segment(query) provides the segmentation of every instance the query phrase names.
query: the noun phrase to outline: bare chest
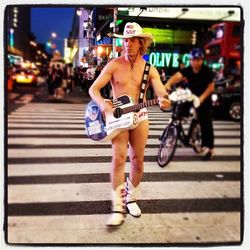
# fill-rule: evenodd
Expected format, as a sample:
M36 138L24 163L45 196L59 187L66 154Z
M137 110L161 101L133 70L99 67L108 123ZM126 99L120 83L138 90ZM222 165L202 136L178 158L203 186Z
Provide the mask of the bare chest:
M144 65L143 64L139 65L136 65L131 71L131 67L123 67L125 68L120 67L115 73L113 76L112 83L113 90L116 97L122 95L128 95L132 97L136 100L138 97L140 92L141 86L142 77L144 69Z

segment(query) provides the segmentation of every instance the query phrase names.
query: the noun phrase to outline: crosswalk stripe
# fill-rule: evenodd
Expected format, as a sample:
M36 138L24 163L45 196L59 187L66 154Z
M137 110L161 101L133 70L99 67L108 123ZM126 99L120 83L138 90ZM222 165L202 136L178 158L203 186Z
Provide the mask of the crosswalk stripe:
M55 175L31 176L13 176L8 178L8 185L16 185L37 184L45 184L68 183L96 183L109 182L110 178L109 174L103 173L96 174L87 174ZM150 173L146 172L143 176L143 182L153 182L158 181L156 182L165 181L163 182L172 181L231 181L239 181L241 176L238 172L224 172L226 173L220 171L216 173L212 172L206 172L198 173L200 172L192 173L179 173L175 172L167 173Z
M50 123L50 124L43 123L45 124L24 123L22 124L14 122L12 122L8 124L8 128L11 129L19 130L32 129L30 128L42 130L46 129L55 130L60 130L64 129L69 130L78 130L83 131L85 128L83 124L58 124L55 128L55 125ZM228 125L227 129L225 126L223 127L214 126L214 130L217 131L239 131L239 127L229 127ZM150 125L150 130L154 130L163 132L163 126L161 125ZM188 129L188 127L184 127L184 130L187 131Z
M94 168L92 164L84 163L63 163L65 164L55 163L46 164L40 163L30 165L24 164L8 164L8 176L32 176L55 175L83 174L83 173L87 174L110 173L111 167L111 162L102 162L100 163L96 162ZM156 162L147 162L144 167L144 173L152 173L157 172L164 173L179 172L183 173L194 172L192 173L198 172L202 173L204 172L208 173L211 172L217 174L228 172L240 172L241 169L240 162L221 162L213 161L208 164L210 165L203 165L199 162L193 161L194 162L189 162L188 167L186 162L170 162L168 166L164 168L159 168ZM125 165L125 170L127 174L130 169L130 163L127 162Z
M80 120L84 121L84 116L85 118L84 112L74 113L61 112L49 113L40 113L40 111L37 111L37 113L28 113L30 112L24 113L17 113L19 112L12 113L8 115L8 119L11 120L15 121L17 119L21 120L30 119L32 120L37 119L48 119L48 120L54 117L55 118L63 118L67 119ZM168 123L171 116L152 116L152 118L149 114L149 117L150 123L159 123L166 124ZM240 123L238 122L228 121L224 121L214 120L212 124L216 124L226 126L230 125L231 126L236 126L240 127ZM185 121L188 123L189 121L190 120Z
M79 135L86 134L86 133L85 129L78 130L74 129L69 130L59 129L43 130L45 129L33 129L31 128L27 130L25 129L8 129L8 135L31 135L38 134L42 135L43 134L47 135L51 134L58 135L56 134L62 135L60 134L71 135ZM217 131L215 130L214 132L215 136L222 136L226 135L235 136L239 136L240 138L240 132L239 130L233 131L234 130L226 131ZM163 132L163 130L150 130L150 135L158 135L160 136Z
M205 212L240 212L240 198L204 198L195 199L186 198L178 199L172 198L174 199L162 200L153 199L149 200L139 200L138 203L142 210L145 214L150 213L174 213L178 212L182 213ZM8 211L10 216L21 216L48 215L75 215L102 214L110 214L110 200L105 200L99 199L95 201L58 202L56 201L51 202L47 202L29 203L31 202L23 203L13 203L8 205Z
M54 163L62 163L60 164L69 163L86 163L107 162L111 162L112 159L111 156L106 156L92 157L84 156L82 157L61 157L56 159L52 157L46 157L40 158L34 157L27 158L29 157L21 157L15 158L13 157L8 160L9 164L37 164L42 162L43 163L49 164ZM201 162L201 156L183 155L178 155L174 156L173 161L177 162L179 161L184 162L182 161L190 162L197 161ZM215 160L219 162L224 161L236 161L236 162L241 160L241 157L238 155L217 155ZM152 156L145 156L144 159L145 165L149 162L156 162L157 160L156 155ZM126 162L129 162L129 158L127 158Z
M101 149L90 148L80 149L76 148L70 149L72 148L50 149L50 150L41 148L43 149L9 149L8 154L9 158L20 158L18 157L25 158L33 157L40 158L47 158L51 157L55 158L66 157L82 157L86 156L91 157L95 157L108 156L112 155L112 148L99 148ZM218 156L223 155L233 155L240 156L240 149L236 147L237 148L219 148L215 151ZM182 155L198 155L190 148L185 148L179 148L176 152L175 156ZM157 148L145 148L145 156L157 155Z
M109 144L97 144L99 145L93 144L70 144L72 145L66 144L59 145L57 144L40 145L30 144L24 144L20 143L22 144L14 144L8 145L8 149L33 149L37 148L36 149L40 148L40 149L44 148L49 149L65 149L69 148L74 149L72 148L79 149L84 149L89 148L87 149L93 148L98 149L107 148L111 148L111 145ZM237 148L241 145L239 144L215 144L215 147L218 148ZM159 148L159 142L154 142L156 143L148 144L147 143L146 148ZM177 147L177 149L182 147L182 145L178 144Z
M84 133L76 134L65 134L61 133L57 134L56 133L50 134L52 133L44 134L36 134L32 133L34 134L8 134L8 137L11 138L48 138L52 137L57 138L72 138L70 139L80 138L84 139L89 137ZM238 135L233 135L229 138L229 136L227 135L217 135L215 139L219 138L220 139L228 139L228 140L235 139L239 139L242 138ZM151 139L159 139L160 135L151 135L149 134L148 138Z
M103 183L100 182L96 183L89 182L91 183L71 183L39 184L8 185L8 203L24 203L55 202L93 201L104 200L110 200L110 183L107 182ZM152 182L140 182L140 188L142 195L139 200L166 199L181 199L218 198L240 198L240 183L236 181L227 181L223 182L215 181L175 181L159 182L156 181Z
M22 145L20 144L27 145L45 145L43 146L50 145L59 145L57 146L64 145L86 145L90 147L93 145L97 148L100 147L100 149L103 145L111 147L111 145L109 142L105 143L100 143L93 141L88 138L64 138L48 137L50 136L44 137L30 137L28 138L23 136L21 141L18 136L14 137L8 137L9 146L16 144L17 145ZM240 146L241 144L240 138L229 138L227 137L223 138L219 138L217 137L215 141L215 145L220 145L220 144L229 146L232 145ZM149 138L147 141L147 146L154 145L158 145L158 147L160 142L159 142L158 138L152 139Z

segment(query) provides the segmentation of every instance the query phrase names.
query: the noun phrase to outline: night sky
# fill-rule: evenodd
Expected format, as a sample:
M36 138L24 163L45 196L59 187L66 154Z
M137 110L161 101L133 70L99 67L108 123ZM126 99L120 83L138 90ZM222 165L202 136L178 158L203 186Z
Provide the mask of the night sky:
M75 9L74 8L60 7L55 7L51 8L49 7L45 7L41 8L37 7L33 8L32 6L31 11L31 30L36 37L37 42L46 44L50 38L52 32L57 33L57 39L53 40L56 45L58 50L63 54L63 49L64 43L63 39L68 37L68 35L71 30L72 22Z

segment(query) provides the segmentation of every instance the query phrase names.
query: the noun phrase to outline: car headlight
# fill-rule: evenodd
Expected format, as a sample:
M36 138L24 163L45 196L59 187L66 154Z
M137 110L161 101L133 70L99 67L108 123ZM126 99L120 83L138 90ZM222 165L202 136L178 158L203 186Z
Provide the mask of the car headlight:
M211 98L213 102L216 102L218 99L218 95L216 94L212 94Z

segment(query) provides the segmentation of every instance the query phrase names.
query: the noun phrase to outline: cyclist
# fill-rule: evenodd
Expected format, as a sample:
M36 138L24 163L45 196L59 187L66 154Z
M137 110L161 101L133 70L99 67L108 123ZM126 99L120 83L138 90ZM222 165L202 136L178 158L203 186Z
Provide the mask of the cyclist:
M215 157L214 144L214 135L212 119L212 109L211 94L213 93L214 89L213 73L207 66L203 64L204 59L204 55L201 49L197 48L193 48L190 53L190 66L187 67L180 70L176 73L166 82L165 87L167 90L171 90L172 85L174 85L183 80L187 82L187 85L192 92L199 97L200 106L197 110L198 115L201 127L203 152L204 156L203 160L211 160Z

